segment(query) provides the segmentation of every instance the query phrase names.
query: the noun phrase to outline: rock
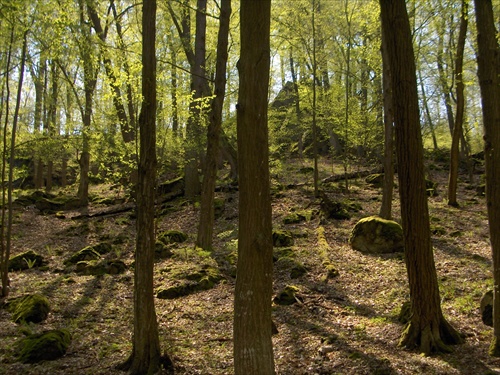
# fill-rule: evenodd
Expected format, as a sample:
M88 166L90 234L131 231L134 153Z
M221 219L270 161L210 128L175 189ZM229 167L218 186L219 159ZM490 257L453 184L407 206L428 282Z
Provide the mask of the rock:
M18 360L24 363L35 363L46 360L54 360L63 356L66 352L71 342L71 336L68 330L62 329L60 330L52 330L29 336L20 340L18 347Z
M483 295L480 301L480 310L483 323L486 325L493 327L493 292L494 291L490 290Z
M75 272L80 274L97 276L106 274L115 275L123 273L127 270L127 265L123 261L119 260L104 260L100 261L94 260L87 261L81 261L76 264Z
M308 211L298 211L292 212L283 217L283 223L286 224L296 224L301 222L310 221L313 214L314 213L310 210Z
M180 231L172 230L168 230L159 234L158 238L158 242L159 241L165 244L176 243L181 243L186 241L188 237L186 233Z
M96 260L101 258L101 255L91 246L87 246L71 256L71 257L65 260L64 263L65 265L76 264L79 262L83 261Z
M302 302L300 298L297 294L299 292L299 288L295 286L288 285L279 293L274 297L273 302L279 305L291 305L298 302Z
M155 260L158 260L170 258L172 256L172 252L170 248L167 245L160 241L156 241L155 246Z
M273 230L272 236L273 242L273 246L276 247L288 247L293 245L294 243L293 237L291 233L291 232L284 230Z
M222 277L218 269L209 265L205 264L198 269L182 275L182 279L177 285L163 289L160 289L157 293L157 298L162 299L172 299L188 295L197 292L197 291L208 290L214 287L219 282Z
M346 220L351 218L349 211L350 207L344 203L337 201L332 200L323 192L321 192L321 201L320 206L325 218L327 219Z
M377 173L375 174L371 174L366 177L365 180L366 183L375 188L380 188L383 186L384 178L384 174L382 173Z
M9 260L9 265L8 267L9 271L15 271L28 269L30 268L42 266L44 262L43 257L32 250L27 251L17 255L13 257Z
M32 294L19 297L9 301L8 306L9 311L12 313L12 320L16 323L27 323L31 322L36 323L40 323L46 319L50 310L50 306L47 298L39 294Z
M355 226L352 231L349 241L352 248L362 252L376 254L400 252L404 250L404 243L402 227L397 222L383 219L377 216L372 216L361 219Z

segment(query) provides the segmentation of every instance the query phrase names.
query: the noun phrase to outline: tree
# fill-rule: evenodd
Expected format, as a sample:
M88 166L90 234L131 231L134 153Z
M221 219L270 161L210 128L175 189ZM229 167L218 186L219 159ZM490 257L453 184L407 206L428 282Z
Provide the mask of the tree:
M207 250L211 249L212 243L214 220L214 194L217 172L217 159L219 155L219 140L221 131L223 103L224 101L226 81L226 69L228 54L228 39L231 8L231 0L221 0L220 23L217 50L216 75L215 82L215 96L212 100L207 133L207 148L203 176L201 202L199 227L197 241L197 246Z
M240 59L238 65L240 82L237 112L237 124L239 175L239 228L237 273L234 303L234 363L236 375L269 375L275 373L271 335L272 331L271 308L273 264L272 259L272 225L270 187L267 115L270 59L270 17L271 1L242 0L240 7Z
M128 369L131 374L154 374L160 369L161 361L161 353L154 301L153 277L155 238L154 224L155 208L156 164L156 109L157 105L156 88L156 55L155 51L156 31L156 0L143 0L142 29L143 42L142 49L143 76L142 89L143 100L139 118L140 134L140 152L138 170L139 177L137 187L137 236L135 258L134 287L134 329L132 354L122 367Z
M382 34L382 41L381 45L382 53L383 68L384 116L384 175L382 201L379 216L388 220L392 218L392 203L394 183L394 163L393 159L394 147L394 132L393 128L394 124L393 103L393 98L391 84L391 70L389 64L389 58L385 39Z
M490 348L490 355L500 357L500 232L497 227L500 222L500 176L498 172L500 168L500 109L498 105L500 98L500 82L499 78L500 68L500 50L497 39L497 31L495 27L491 0L475 0L475 10L476 16L478 52L477 57L479 82L481 91L484 132L484 148L486 172L486 202L488 214L491 247L492 251L494 284L493 293L493 338Z
M468 0L462 0L462 9L460 26L455 64L456 98L456 112L455 121L452 134L452 142L450 154L450 166L448 190L448 205L458 207L457 196L458 173L459 155L459 148L460 138L463 133L462 128L463 128L464 112L465 106L463 74L463 61L465 44L468 24Z
M450 351L449 345L462 342L462 338L445 319L441 310L438 284L430 236L430 228L424 174L422 139L420 129L415 63L409 21L404 0L380 0L383 33L385 38L392 76L392 85L397 157L398 161L398 174L402 224L404 233L405 259L410 289L411 319L401 336L400 345L409 348L418 348L423 354L429 354L434 351Z

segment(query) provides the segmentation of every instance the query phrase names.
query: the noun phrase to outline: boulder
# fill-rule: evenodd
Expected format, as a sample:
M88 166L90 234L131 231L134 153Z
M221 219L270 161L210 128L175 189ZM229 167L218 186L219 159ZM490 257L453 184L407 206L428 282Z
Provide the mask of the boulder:
M77 264L77 263L82 261L97 260L101 258L101 256L99 252L95 250L92 246L87 246L74 254L69 258L64 261L65 266L66 265Z
M293 245L294 244L294 240L292 235L291 232L284 230L273 230L272 234L273 246L276 247L288 247Z
M187 240L188 237L186 233L180 231L172 230L168 230L159 234L158 238L158 242L159 241L165 244L176 243L181 243Z
M19 360L24 363L35 363L46 360L54 360L63 356L66 352L71 342L71 336L68 330L62 329L60 330L52 330L43 332L39 334L30 335L20 340L18 347L18 351L17 355Z
M397 222L383 219L377 216L372 216L361 219L355 226L352 231L349 241L352 248L362 252L376 254L400 252L404 250L404 243L402 227Z
M29 251L24 252L13 257L9 260L9 265L8 267L9 271L15 271L28 269L30 268L42 266L44 262L43 257L32 250L27 250Z
M47 298L39 294L31 294L16 298L8 302L8 308L12 315L12 320L16 323L29 323L27 322L40 323L46 319L50 310L50 306Z
M295 286L289 285L288 285L273 298L273 302L278 305L291 305L298 302L303 303L299 295L298 297L299 288Z

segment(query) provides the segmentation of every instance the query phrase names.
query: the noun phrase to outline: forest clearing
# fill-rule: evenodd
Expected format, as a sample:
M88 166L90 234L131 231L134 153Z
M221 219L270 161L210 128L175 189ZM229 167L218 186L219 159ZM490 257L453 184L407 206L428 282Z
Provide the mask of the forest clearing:
M350 220L321 219L319 200L314 198L311 172L303 174L308 161L283 162L273 169L273 228L290 230L294 238L293 246L275 247L273 295L277 295L287 286L297 287L297 302L290 305L273 304L272 318L278 331L273 338L277 374L500 374L500 360L487 355L493 329L482 323L479 304L482 294L492 287L491 257L484 197L476 192L479 175L474 186L465 182L459 184L460 208L447 206L445 195L447 168L445 164L427 160L429 178L438 183L438 195L428 198L434 251L444 315L466 339L464 344L454 346L452 353L426 357L397 347L403 327L398 318L403 302L408 299L408 282L402 254L368 255L352 249L348 243L353 226L360 218L376 214L380 207L381 191L367 184L363 178L352 179L349 193L343 192L343 182L327 183L321 186L330 197L358 208L349 212ZM92 188L93 201L87 211L65 211L63 215L44 214L34 207L16 206L13 234L13 255L30 249L43 256L46 265L10 273L12 298L29 293L42 293L49 300L51 308L47 320L38 324L17 325L11 319L11 314L4 309L0 309L0 374L122 374L115 368L131 351L133 280L135 221L133 211L104 216L82 217L82 213L92 214L111 208L98 203L101 198L120 199L124 192L109 189L109 185L99 185ZM181 282L180 275L198 270L205 264L217 267L221 276L212 288L171 299L155 299L161 346L170 353L177 374L233 374L232 353L232 327L235 260L237 245L237 191L216 193L223 205L216 221L214 251L210 253L194 249L194 243L198 206L187 203L182 196L168 203L169 208L156 220L157 234L167 230L179 230L189 235L185 242L168 245L171 255L155 262L155 292ZM54 328L67 328L73 337L67 352L61 359L33 364L22 364L15 360L16 343L27 331L36 332ZM127 269L121 274L85 275L64 264L64 260L86 246L101 243L111 243L111 250L102 258L123 260ZM321 178L326 178L334 171L340 173L341 165L334 165L325 159L321 164ZM283 219L293 212L310 213L310 217L298 223L284 224ZM326 277L324 254L339 273ZM302 264L306 272L291 279L291 270ZM399 208L394 200L394 213L397 221Z

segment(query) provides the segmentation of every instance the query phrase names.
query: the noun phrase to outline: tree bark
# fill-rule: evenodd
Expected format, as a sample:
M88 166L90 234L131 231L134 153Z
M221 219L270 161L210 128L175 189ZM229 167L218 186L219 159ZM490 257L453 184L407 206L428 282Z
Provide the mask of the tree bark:
M458 207L457 196L458 175L459 157L459 145L461 137L463 133L463 125L465 104L464 91L464 84L462 75L463 71L463 59L468 23L468 0L462 0L461 19L457 47L455 65L456 96L457 102L455 120L452 137L452 143L450 153L450 165L448 189L448 205Z
M153 374L160 370L161 354L154 300L154 291L153 278L155 235L154 229L156 170L156 109L157 105L156 90L156 52L155 48L156 30L156 0L143 0L142 33L143 38L142 49L142 105L139 120L140 142L137 193L137 234L135 258L134 287L134 323L133 348L131 356L124 366L129 366L129 374Z
M237 111L237 125L239 172L239 229L237 274L234 304L234 357L235 375L270 375L275 374L271 332L272 334L271 306L273 267L272 256L272 222L271 209L267 115L270 60L270 22L271 0L254 1L250 0L242 0L240 4L240 17L241 51L238 66L240 81Z
M221 131L223 103L224 102L226 81L226 70L228 55L228 40L231 9L231 0L221 0L221 9L219 18L220 22L217 49L216 73L215 86L215 96L212 101L207 134L207 148L204 168L201 200L200 217L198 235L196 245L206 250L211 250L212 246L214 219L214 195L217 173L217 159L219 155L219 140Z
M491 0L475 0L475 10L476 16L478 52L477 56L478 72L482 101L484 132L484 142L486 177L486 201L488 213L491 246L493 261L494 290L493 315L493 338L490 348L490 355L500 357L500 232L497 227L500 222L500 176L498 172L500 168L500 109L498 105L500 98L500 49L496 38L497 32L495 27Z
M402 223L405 247L405 259L410 288L411 318L401 337L400 345L409 348L415 348L427 355L435 351L450 351L449 345L461 342L462 338L445 319L442 313L436 272L431 242L429 218L424 174L423 147L420 127L415 65L409 20L404 0L380 0L383 30L392 72L392 83L398 171Z
M394 150L394 132L393 128L394 124L393 101L391 82L391 72L385 39L382 34L382 47L383 75L383 87L384 95L383 99L384 105L384 176L382 196L382 201L379 215L383 218L389 220L392 218L392 205L394 182L394 162L393 158Z

